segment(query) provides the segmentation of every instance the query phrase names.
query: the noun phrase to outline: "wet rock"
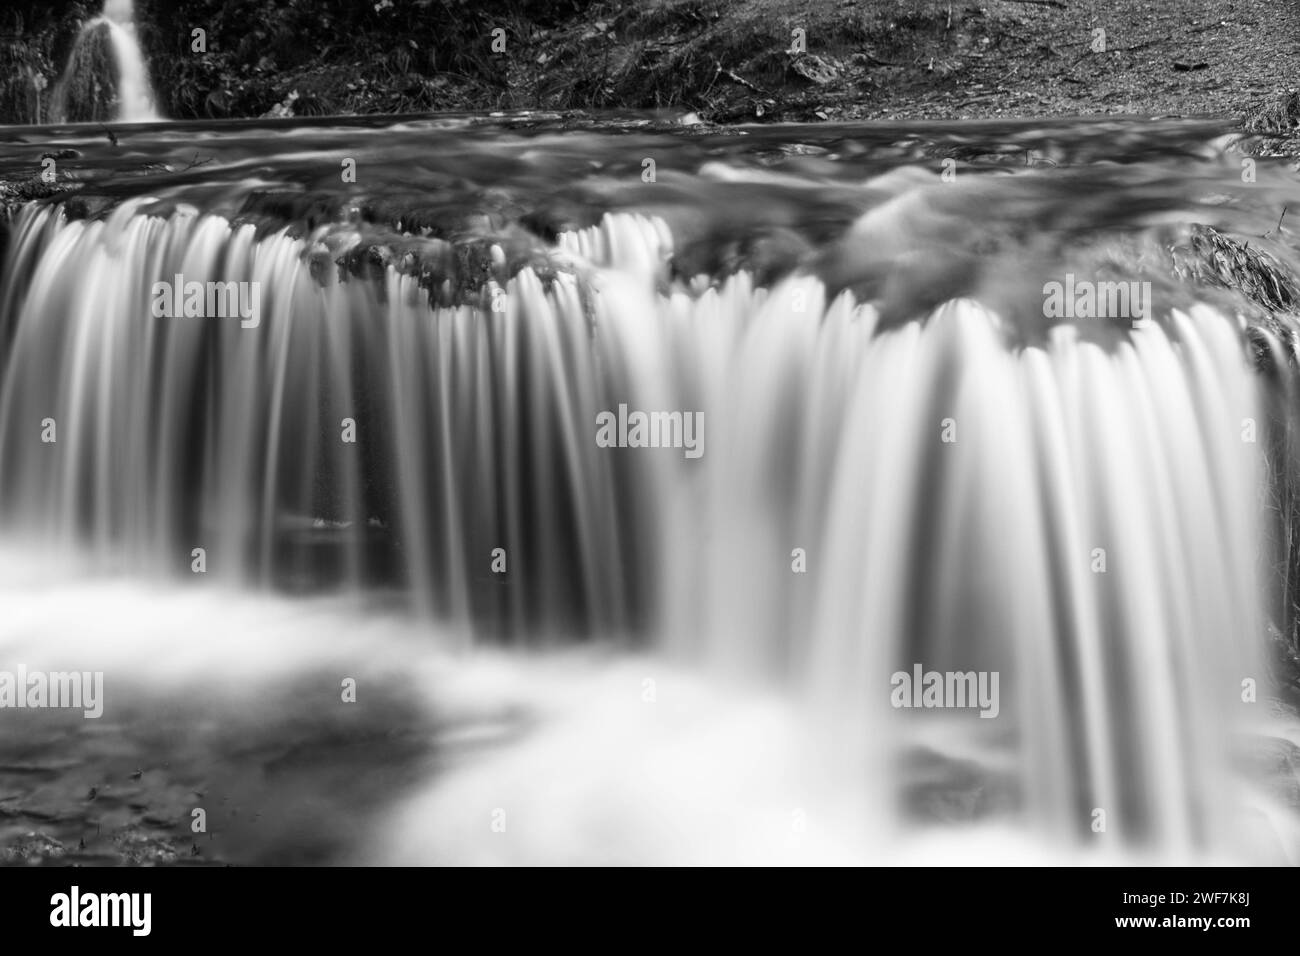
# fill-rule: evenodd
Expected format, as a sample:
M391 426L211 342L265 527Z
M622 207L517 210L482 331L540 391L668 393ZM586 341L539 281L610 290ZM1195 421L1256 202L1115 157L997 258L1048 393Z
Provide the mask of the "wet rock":
M40 832L30 832L24 837L8 846L0 847L0 862L9 863L39 863L46 859L63 857L67 850L63 843Z
M117 852L124 862L135 864L166 864L175 862L178 855L170 840L151 836L133 830L129 830L115 835L113 842Z
M1259 782L1268 793L1289 807L1300 809L1300 747L1289 740L1271 736L1259 735L1242 739L1237 750L1237 762L1241 769Z
M58 90L57 101L52 108L53 118L60 122L100 122L112 120L117 109L119 71L109 23L101 22L96 26L86 29L77 40Z
M927 748L916 748L904 758L902 771L908 781L902 789L902 804L907 815L917 822L946 824L969 823L1006 813L1014 809L1018 802L1014 781L1006 775L971 761L949 757Z

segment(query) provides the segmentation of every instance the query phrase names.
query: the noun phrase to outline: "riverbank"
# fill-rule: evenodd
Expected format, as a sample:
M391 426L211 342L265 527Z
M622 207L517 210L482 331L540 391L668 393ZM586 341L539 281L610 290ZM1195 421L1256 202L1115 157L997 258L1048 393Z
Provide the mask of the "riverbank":
M833 0L675 0L633 5L620 0L573 0L552 4L515 0L467 4L457 0L401 0L370 4L260 4L248 11L233 0L195 0L181 5L138 0L136 25L164 114L176 119L535 109L669 109L692 111L710 123L978 118L1094 114L1210 114L1239 117L1257 131L1288 137L1271 151L1296 151L1292 134L1300 112L1290 78L1300 74L1300 53L1292 42L1300 12L1261 0L1238 0L1228 12L1216 0L1191 0L1170 8L1108 0L988 0L980 4L930 0L887 0L869 5ZM95 3L17 4L0 24L0 58L9 76L0 92L0 123L48 122L50 94L81 21L95 14Z

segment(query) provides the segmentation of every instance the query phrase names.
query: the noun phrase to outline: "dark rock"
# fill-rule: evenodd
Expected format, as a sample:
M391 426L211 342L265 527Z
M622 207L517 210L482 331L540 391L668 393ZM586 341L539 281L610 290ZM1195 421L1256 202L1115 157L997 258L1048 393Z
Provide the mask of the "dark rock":
M1008 813L1020 802L1014 781L1008 777L973 762L949 757L927 748L916 748L905 756L901 770L907 781L902 789L904 810L912 819L922 823L969 823Z

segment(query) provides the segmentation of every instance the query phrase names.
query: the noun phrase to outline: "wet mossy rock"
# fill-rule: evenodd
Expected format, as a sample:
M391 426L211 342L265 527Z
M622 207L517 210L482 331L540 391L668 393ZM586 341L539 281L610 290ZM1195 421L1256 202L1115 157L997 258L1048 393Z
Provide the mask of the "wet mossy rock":
M114 119L120 71L114 53L109 24L101 23L88 30L74 48L65 75L55 84L51 105L51 120L58 122L106 122Z

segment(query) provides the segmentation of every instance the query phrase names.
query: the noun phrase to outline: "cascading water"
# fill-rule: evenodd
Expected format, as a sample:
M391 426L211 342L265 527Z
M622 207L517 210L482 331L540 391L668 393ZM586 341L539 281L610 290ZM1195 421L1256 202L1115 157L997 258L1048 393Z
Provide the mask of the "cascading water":
M132 0L106 0L101 15L83 24L63 73L54 90L52 107L55 122L146 122L159 119L147 65L135 33Z
M1199 158L1177 177L1137 167L1088 207L1080 180L1031 170L942 181L917 166L832 175L834 158L780 171L703 151L693 167L637 193L598 183L583 196L597 211L526 236L494 218L518 199L480 194L455 212L458 230L410 224L388 236L357 213L365 198L284 226L265 211L315 199L275 192L230 161L233 190L169 179L148 195L114 196L103 214L69 216L69 204L28 204L14 223L0 300L5 361L0 376L0 505L12 533L130 573L191 577L194 548L229 586L401 593L418 620L439 620L444 650L489 634L509 644L597 639L742 688L770 688L800 716L739 708L667 758L658 742L624 780L588 779L609 729L564 729L413 800L379 853L386 859L498 859L471 819L505 790L537 820L638 810L642 824L671 806L702 823L676 850L722 860L787 849L788 807L807 807L830 858L870 859L887 848L906 855L937 820L991 828L1072 852L1249 857L1257 842L1232 765L1232 730L1248 719L1242 681L1261 676L1260 446L1243 440L1243 422L1264 421L1261 391L1236 314L1157 278L1162 307L1137 329L1101 319L1046 323L1021 294L1067 272L1103 276L1114 249L1077 240L1081 232L1123 226L1140 238L1130 251L1144 270L1189 190L1209 192L1219 168ZM601 448L595 439L599 414L620 408L702 414L701 456L675 448ZM998 674L995 712L897 707L890 681L914 670ZM683 788L734 764L775 802L745 818L746 852L717 834L740 826L711 818ZM463 151L499 178L521 180L567 162L564 141L523 142L464 131ZM206 308L209 282L261 290L252 318L168 316L193 281ZM621 701L583 716L638 735L668 732ZM575 853L560 822L510 858ZM586 138L582 146L635 164L648 145ZM397 130L381 149L427 156L425 133ZM626 856L656 859L654 823ZM286 175L302 169L304 143L285 154ZM700 250L741 261L718 270Z

